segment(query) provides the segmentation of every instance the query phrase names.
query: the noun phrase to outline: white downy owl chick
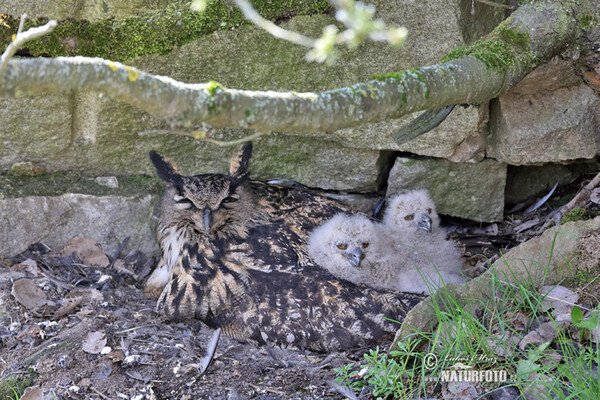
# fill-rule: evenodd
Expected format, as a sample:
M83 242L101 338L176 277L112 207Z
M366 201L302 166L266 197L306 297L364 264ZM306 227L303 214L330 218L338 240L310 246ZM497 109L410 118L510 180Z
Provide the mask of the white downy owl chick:
M460 274L462 262L462 254L457 244L452 240L447 240L445 230L440 227L440 219L436 211L435 205L425 190L415 190L405 194L397 195L389 199L389 203L384 214L383 222L378 228L382 231L377 235L388 239L398 253L403 255L403 272L408 277L411 272L417 281L424 284L421 274L426 275L434 284L439 285L442 279L444 283L463 283L464 279ZM401 291L418 292L422 290L428 294L426 286L413 285L415 290L408 290L410 285L402 285ZM420 275L416 267L421 270Z
M307 249L310 256L317 264L338 278L346 280L356 284L367 284L365 274L365 264L372 261L373 257L370 256L371 248L371 241L376 238L377 230L374 223L363 215L347 215L339 213L312 231L308 239Z

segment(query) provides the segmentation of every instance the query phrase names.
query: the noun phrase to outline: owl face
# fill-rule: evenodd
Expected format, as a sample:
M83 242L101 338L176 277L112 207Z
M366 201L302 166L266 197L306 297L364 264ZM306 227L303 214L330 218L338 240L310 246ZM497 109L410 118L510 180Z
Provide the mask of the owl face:
M395 196L390 199L389 203L384 215L384 224L406 232L421 232L430 233L438 229L440 220L435 208L435 205L425 190L417 190L404 194Z
M246 170L247 160L239 162L238 169L232 171L231 175L213 174L198 175L189 177L180 175L176 172L175 167L156 152L151 152L150 157L157 171L158 176L170 184L163 200L163 210L168 210L172 215L168 220L181 221L186 221L193 224L198 232L210 236L216 235L229 227L233 229L243 225L244 220L251 217L255 202L252 195L245 189L244 184L247 178Z
M317 263L325 268L330 266L334 266L338 269L343 268L360 268L364 263L365 258L368 258L371 242L375 235L375 231L374 224L367 218L361 215L355 215L349 216L342 214L337 214L324 224L314 230L309 237L308 250L310 255Z

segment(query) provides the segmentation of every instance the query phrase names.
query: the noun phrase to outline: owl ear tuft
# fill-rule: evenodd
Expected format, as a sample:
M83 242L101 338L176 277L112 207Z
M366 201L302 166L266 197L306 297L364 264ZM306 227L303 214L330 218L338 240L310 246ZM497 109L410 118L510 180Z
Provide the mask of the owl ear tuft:
M182 176L177 173L176 168L174 164L166 160L165 158L155 151L150 151L149 155L150 159L156 170L158 176L165 181L170 183L174 186L180 190L182 190L183 186L183 181Z
M248 165L251 157L252 151L252 142L249 141L244 143L238 152L231 158L230 163L229 172L232 177L241 177L247 174Z

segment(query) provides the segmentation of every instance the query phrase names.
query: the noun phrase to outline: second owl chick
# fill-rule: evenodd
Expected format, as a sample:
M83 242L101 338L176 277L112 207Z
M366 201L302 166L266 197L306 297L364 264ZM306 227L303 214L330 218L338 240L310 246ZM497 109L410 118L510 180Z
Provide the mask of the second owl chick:
M435 267L444 278L444 282L462 283L463 279L460 273L462 262L462 253L455 241L447 239L447 232L440 226L440 219L434 204L426 190L416 190L403 194L394 196L389 199L388 206L385 211L381 228L381 235L390 239L393 246L407 256L416 266L421 266L425 263Z

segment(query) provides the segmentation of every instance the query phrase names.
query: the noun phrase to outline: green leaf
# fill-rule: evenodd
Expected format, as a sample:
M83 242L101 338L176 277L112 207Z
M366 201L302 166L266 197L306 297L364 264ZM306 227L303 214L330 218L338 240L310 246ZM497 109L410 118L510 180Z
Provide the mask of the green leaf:
M575 306L574 306L571 311L571 316L572 322L576 327L583 319L583 313L581 309L579 307Z
M532 372L533 372L537 371L540 367L540 365L535 363L530 360L520 360L517 364L516 369L517 375L521 376L525 376Z
M596 328L598 326L599 322L599 314L597 311L592 313L591 317L585 320L581 321L581 320L576 323L574 319L573 318L573 312L572 315L572 319L575 326L579 328L592 329Z

